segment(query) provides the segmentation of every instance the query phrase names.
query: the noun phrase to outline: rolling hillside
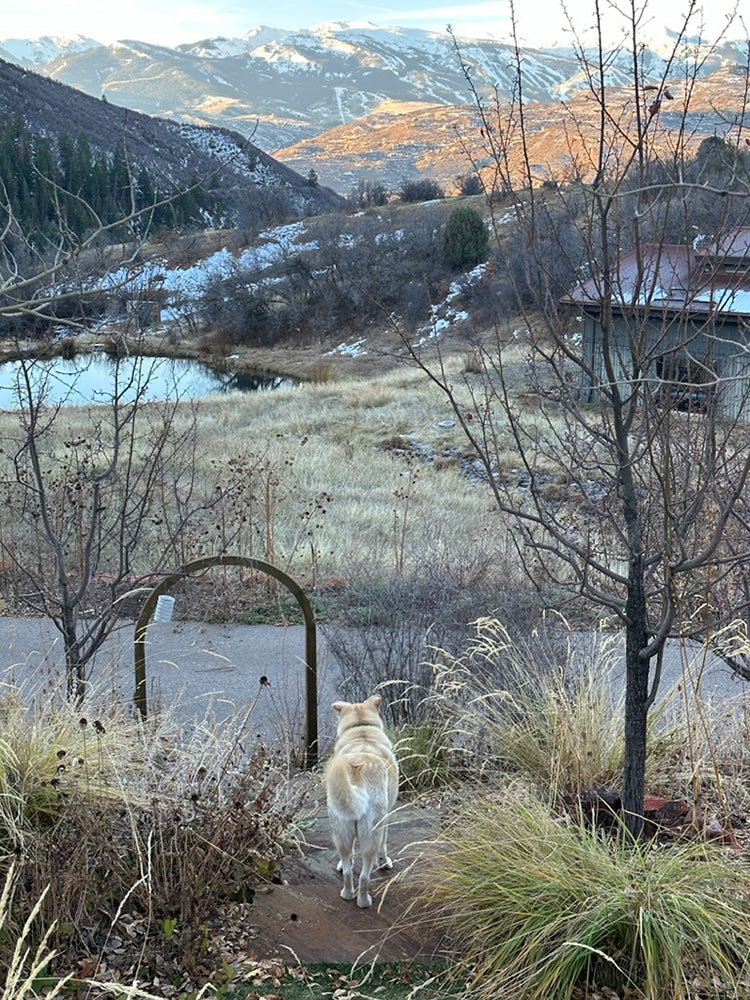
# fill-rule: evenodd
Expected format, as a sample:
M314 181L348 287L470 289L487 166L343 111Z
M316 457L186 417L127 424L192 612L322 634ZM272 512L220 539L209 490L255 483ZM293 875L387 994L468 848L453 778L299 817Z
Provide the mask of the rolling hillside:
M144 164L165 190L185 188L199 179L217 195L228 218L239 222L253 214L262 219L270 214L309 215L340 207L341 199L325 187L313 186L293 170L275 160L239 133L216 127L204 127L152 117L88 95L38 74L0 60L0 114L7 120L20 116L32 136L42 136L48 139L66 135L74 140L81 134L86 135L93 150L103 152L109 159L123 143L133 168Z

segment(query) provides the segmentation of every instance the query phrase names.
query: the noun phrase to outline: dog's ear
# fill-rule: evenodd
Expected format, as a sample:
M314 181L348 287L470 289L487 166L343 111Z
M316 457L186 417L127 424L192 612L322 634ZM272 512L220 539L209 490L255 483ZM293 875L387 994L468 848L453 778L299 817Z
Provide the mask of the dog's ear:
M376 694L371 696L367 700L367 704L368 704L375 709L379 709L382 703L382 697Z
M341 701L337 701L332 704L333 709L339 714L344 708L348 707L349 703Z

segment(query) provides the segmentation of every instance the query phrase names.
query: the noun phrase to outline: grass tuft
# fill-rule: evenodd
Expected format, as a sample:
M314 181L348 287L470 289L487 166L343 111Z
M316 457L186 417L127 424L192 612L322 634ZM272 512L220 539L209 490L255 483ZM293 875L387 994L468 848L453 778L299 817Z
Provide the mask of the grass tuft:
M14 941L14 947L9 950L5 966L5 978L0 972L0 1000L23 1000L27 997L37 997L36 983L54 957L54 952L49 945L51 927L35 943L31 942L33 927L39 916L48 888L44 890L25 918L23 926L18 927L12 916L12 908L18 875L15 865L11 865L6 871L4 884L0 896L0 939ZM46 994L47 1000L51 1000L61 993L70 977L66 975L54 981Z
M579 823L557 821L539 801L509 796L498 800L478 800L464 808L444 837L446 845L431 868L431 900L440 907L442 920L458 938L462 964L472 968L477 997L513 996L519 1000L567 1000L577 987L633 988L649 1000L688 998L698 976L703 996L728 996L743 975L750 941L750 900L747 864L726 850L691 841L663 847L632 844L623 837L607 838Z
M435 664L435 692L430 704L435 715L452 719L453 751L465 760L475 760L474 772L496 781L499 776L527 781L548 804L598 787L619 788L624 764L624 695L616 678L620 653L611 638L596 636L586 643L565 628L549 628L545 637L539 629L534 640L522 642L493 617L475 621L475 633L467 651L454 658L442 652ZM669 772L686 739L680 725L668 717L668 699L652 710L649 720L647 778L650 788L658 788L660 776Z
M432 791L449 785L452 777L451 756L447 749L446 733L436 721L427 719L405 726L400 731L394 748L399 762L401 793L416 793Z

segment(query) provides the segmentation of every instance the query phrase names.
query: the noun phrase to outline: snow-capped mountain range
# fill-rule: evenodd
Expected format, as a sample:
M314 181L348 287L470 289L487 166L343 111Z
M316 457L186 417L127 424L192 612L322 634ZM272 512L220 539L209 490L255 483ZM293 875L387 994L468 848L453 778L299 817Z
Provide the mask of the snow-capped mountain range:
M314 165L322 181L344 191L357 171L339 165L329 170L323 150L316 152L316 136L360 122L366 132L370 116L395 115L406 129L410 114L445 113L446 109L470 104L471 96L462 61L480 95L510 94L515 78L513 49L492 39L459 39L460 59L453 39L447 34L400 27L378 27L372 24L335 22L296 32L261 26L238 38L209 38L171 48L126 39L106 46L86 37L0 40L0 57L122 106L150 114L198 124L219 125L242 133L266 151L289 150L304 142L304 158L290 152L285 161L299 169L303 158ZM568 47L523 50L526 101L548 103L572 96L584 86L576 53ZM705 57L700 70L703 77L747 62L745 42L726 42ZM652 33L641 58L645 74L659 75L673 43L669 32ZM621 63L614 57L609 70L612 84L628 83L632 67L625 53Z
M69 38L63 38L56 36L43 36L33 39L8 38L0 42L0 56L8 61L12 61L29 68L39 67L61 55L82 52L90 48L98 47L102 44L95 40L81 35L77 35Z

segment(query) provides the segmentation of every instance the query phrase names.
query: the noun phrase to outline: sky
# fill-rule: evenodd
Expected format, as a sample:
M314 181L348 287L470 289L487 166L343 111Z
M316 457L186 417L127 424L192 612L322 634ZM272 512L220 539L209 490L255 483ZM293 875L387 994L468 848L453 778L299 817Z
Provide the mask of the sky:
M69 37L80 33L105 44L126 38L170 46L216 36L239 37L258 25L290 29L310 27L329 21L370 21L378 25L396 25L443 32L450 23L457 35L508 39L510 0L479 0L469 3L437 3L432 0L404 0L399 6L376 0L318 0L304 4L297 0L275 0L271 5L254 0L116 0L110 3L91 0L0 0L0 38L35 38L45 35ZM566 36L562 12L563 0L517 0L523 41L532 44L564 43ZM672 26L690 0L638 0L648 4L646 18ZM712 34L725 24L732 0L705 0L707 28ZM594 0L565 0L565 5L573 14L577 25L584 27L591 22ZM614 0L602 0L603 5L614 4ZM731 31L734 36L745 32Z

